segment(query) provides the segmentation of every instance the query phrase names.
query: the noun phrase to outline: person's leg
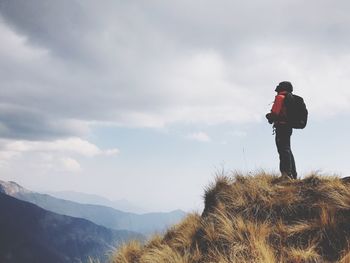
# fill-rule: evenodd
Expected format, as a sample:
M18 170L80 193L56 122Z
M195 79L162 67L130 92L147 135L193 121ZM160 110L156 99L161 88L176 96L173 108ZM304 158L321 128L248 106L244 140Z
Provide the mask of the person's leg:
M295 162L294 156L291 150L291 172L294 179L297 179L297 174Z
M293 153L291 149L291 137L290 135L289 141L289 145L291 156L291 173L293 178L296 179L297 179L297 174L295 160ZM293 129L291 128L290 134L292 135L292 133Z
M292 129L288 127L284 126L280 126L276 127L276 144L279 155L280 163L280 170L282 174L286 174L291 178L293 178L292 173L292 155L290 147L290 137L292 133Z

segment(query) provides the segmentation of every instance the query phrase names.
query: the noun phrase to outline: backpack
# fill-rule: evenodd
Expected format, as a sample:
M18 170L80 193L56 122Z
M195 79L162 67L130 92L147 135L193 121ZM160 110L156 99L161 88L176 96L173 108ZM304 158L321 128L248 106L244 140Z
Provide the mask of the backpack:
M308 111L306 107L305 103L302 97L290 93L286 96L285 101L287 117L287 120L291 127L297 129L302 129L306 127L308 116Z

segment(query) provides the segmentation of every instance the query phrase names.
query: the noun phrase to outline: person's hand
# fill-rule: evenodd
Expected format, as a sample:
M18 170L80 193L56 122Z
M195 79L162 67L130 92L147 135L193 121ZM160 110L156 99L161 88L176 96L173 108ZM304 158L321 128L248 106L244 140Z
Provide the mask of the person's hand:
M270 124L272 124L274 120L273 119L272 113L267 113L265 116L269 123Z

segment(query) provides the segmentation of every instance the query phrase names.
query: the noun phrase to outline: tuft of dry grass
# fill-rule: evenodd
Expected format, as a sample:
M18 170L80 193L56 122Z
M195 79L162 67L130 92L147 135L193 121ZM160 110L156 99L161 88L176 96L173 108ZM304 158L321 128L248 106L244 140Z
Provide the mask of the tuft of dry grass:
M127 244L123 244L119 249L118 252L113 255L112 256L112 263L124 263L139 262L140 259L142 254L144 254L144 248L142 248L141 243L138 241L133 240Z
M230 176L219 176L205 191L205 209L201 215L194 213L189 215L180 223L170 228L163 236L157 235L143 245L134 241L124 245L117 250L110 261L114 263L223 263L241 262L243 263L332 262L350 263L350 180L342 180L334 176L325 177L312 174L301 180L284 180L274 175L270 175L262 172L251 176L237 174Z

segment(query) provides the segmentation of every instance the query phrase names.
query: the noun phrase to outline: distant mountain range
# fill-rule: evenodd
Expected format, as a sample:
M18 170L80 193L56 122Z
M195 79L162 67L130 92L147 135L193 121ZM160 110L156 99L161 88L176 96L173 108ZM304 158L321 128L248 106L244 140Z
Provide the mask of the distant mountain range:
M22 187L14 182L8 182L0 181L0 191L19 199L25 201L35 204L47 210L60 214L87 219L97 224L110 228L118 230L127 230L149 235L156 232L161 232L169 226L179 222L184 217L186 213L180 210L176 210L168 213L153 213L139 214L124 212L110 207L98 205L83 204L53 197L49 195L32 192Z
M130 239L143 239L143 236L129 231L120 231L108 229L84 219L66 216L47 211L33 204L16 199L4 193L4 188L0 186L0 262L13 263L25 262L26 263L43 263L88 262L89 258L97 259L101 262L107 262L108 258L107 253L113 249L121 243ZM24 190L19 186L11 183L14 187L8 193L12 195L18 190Z
M67 200L84 204L89 204L100 205L109 207L126 212L136 213L138 214L142 213L146 213L146 210L132 203L125 199L112 201L104 197L92 194L83 193L74 191L61 191L57 192L47 192L47 194L57 198Z

